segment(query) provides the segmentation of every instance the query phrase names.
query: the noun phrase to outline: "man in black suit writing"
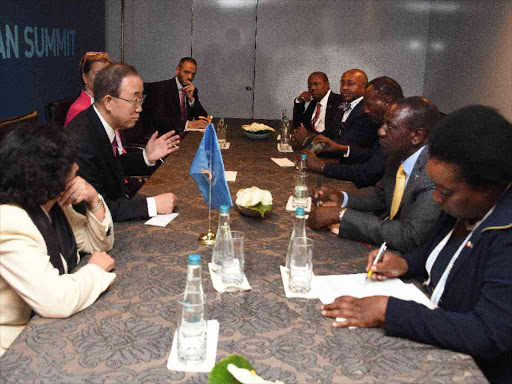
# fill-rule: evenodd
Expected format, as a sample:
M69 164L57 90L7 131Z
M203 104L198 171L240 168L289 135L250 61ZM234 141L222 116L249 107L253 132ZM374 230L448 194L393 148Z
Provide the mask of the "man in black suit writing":
M136 123L142 110L142 103L144 102L143 83L135 68L129 65L118 63L111 63L97 74L94 83L94 104L71 120L68 128L80 135L80 152L77 161L79 168L78 174L90 183L105 199L114 221L121 221L146 218L160 214L167 214L173 211L177 200L175 194L167 193L148 198L138 196L128 200L125 176L136 175L147 175L156 161L178 149L179 137L171 131L159 137L156 132L152 135L143 151L126 152L123 148L119 133L120 130L132 128Z
M197 88L193 84L197 71L197 64L196 60L190 57L184 57L180 61L176 69L176 77L159 83L154 88L152 97L153 111L153 121L160 134L173 130L177 132L181 135L188 129L205 129L207 124L207 113L199 101L198 92Z

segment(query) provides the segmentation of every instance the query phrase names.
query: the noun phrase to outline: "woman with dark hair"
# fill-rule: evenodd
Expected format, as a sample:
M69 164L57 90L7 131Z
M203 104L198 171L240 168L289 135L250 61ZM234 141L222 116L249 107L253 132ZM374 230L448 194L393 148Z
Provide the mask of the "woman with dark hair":
M115 273L108 273L114 268L114 260L104 252L112 248L114 239L111 215L102 198L91 185L76 175L77 165L78 145L65 130L46 127L27 127L12 132L4 139L0 148L0 356L6 350L27 324L33 311L44 317L65 318L89 306L108 288L115 278ZM92 253L88 263L75 273L69 274L81 260L78 251ZM87 205L85 216L75 212L72 205L83 202Z
M367 269L373 271L372 278L379 280L396 277L416 277L425 281L436 309L432 310L421 304L384 296L377 296L361 299L345 296L337 298L334 303L323 306L322 311L323 316L347 318L344 322L334 323L333 326L384 327L388 335L403 337L469 354L473 357L491 383L512 383L512 189L512 125L493 109L482 106L468 106L445 117L431 133L429 147L428 173L435 186L433 197L443 211L429 239L423 246L402 256L387 251L379 263L372 267L377 252L369 253Z
M111 62L109 55L105 52L88 52L81 58L79 70L84 87L79 96L73 103L68 111L64 125L66 125L78 114L92 105L94 101L94 80L97 73Z

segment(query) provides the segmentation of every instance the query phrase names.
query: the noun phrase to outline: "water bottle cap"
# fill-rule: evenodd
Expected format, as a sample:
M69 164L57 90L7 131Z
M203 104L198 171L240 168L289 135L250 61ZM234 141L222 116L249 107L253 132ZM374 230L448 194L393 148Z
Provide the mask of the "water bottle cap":
M296 216L304 216L305 212L304 208L296 208Z
M221 205L220 208L220 213L229 213L229 206L227 205Z
M224 120L224 117L222 116L220 116L220 120Z
M200 262L201 258L199 254L190 254L188 258L188 261L189 265L200 265Z
M307 159L307 155L305 154L301 154L301 160L306 160Z
M288 120L288 118L289 117L285 116L284 115L283 120Z

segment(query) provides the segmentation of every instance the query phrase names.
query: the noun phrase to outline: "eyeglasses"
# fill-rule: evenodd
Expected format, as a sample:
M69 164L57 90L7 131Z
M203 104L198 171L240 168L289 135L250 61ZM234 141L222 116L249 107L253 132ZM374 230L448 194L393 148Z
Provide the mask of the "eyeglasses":
M111 95L114 98L122 100L128 102L134 106L140 105L141 107L144 102L146 98L146 96L145 94L140 97L141 98L135 99L127 99Z

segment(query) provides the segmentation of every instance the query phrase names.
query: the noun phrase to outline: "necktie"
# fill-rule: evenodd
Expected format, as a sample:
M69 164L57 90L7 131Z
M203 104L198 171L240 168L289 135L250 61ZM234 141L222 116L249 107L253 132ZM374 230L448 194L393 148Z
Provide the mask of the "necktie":
M392 220L398 211L400 206L404 191L406 176L405 172L401 164L397 171L396 178L395 188L394 190L391 208L390 215L390 219Z
M185 93L182 87L180 94L180 102L181 116L181 120L184 121L185 119Z
M320 116L321 106L321 104L319 103L317 103L316 110L315 114L311 122L311 127L314 129L317 122Z
M349 103L343 103L342 108L344 112L345 112L351 109L351 104Z
M118 130L115 130L115 136L112 142L112 149L115 157L117 157L119 153L119 150L118 141L121 145L121 154L125 154L126 152L125 148L122 146L122 142L120 134Z
M112 149L113 151L114 157L117 157L118 153L118 147L116 138L115 136L111 144L112 145Z

